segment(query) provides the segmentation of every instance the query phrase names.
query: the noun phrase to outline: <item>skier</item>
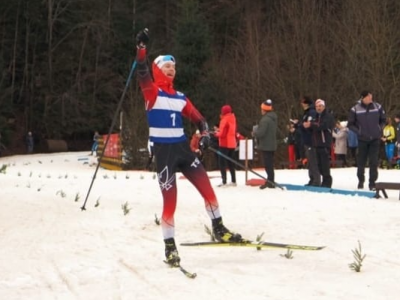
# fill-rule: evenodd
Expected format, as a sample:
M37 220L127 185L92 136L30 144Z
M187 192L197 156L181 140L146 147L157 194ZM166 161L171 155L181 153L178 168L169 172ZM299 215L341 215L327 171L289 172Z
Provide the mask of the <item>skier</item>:
M98 131L95 131L93 138L93 142L90 155L98 156L97 155L97 151L99 143L99 140L101 136L100 135Z
M208 125L204 118L186 96L174 89L173 82L176 73L175 66L175 58L170 55L162 55L157 57L152 64L152 77L147 62L146 45L148 41L148 30L144 29L136 35L137 49L136 59L138 79L144 98L150 133L150 140L154 142L154 152L156 160L156 169L163 200L163 208L161 222L162 231L165 244L165 262L174 267L180 267L180 259L174 239L175 232L174 217L177 201L176 171L181 171L184 175L196 188L204 199L206 211L211 219L213 233L216 239L221 242L238 242L242 240L241 235L230 231L225 227L222 220L218 202L205 169L199 160L191 150L183 129L183 117L187 118L196 124L202 135L199 142L202 153L209 146L210 140Z

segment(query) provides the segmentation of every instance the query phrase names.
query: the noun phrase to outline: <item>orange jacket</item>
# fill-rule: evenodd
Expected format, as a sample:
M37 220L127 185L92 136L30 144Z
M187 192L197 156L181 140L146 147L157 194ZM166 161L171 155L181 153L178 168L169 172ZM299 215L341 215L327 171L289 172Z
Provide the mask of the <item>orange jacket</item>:
M234 114L235 113L228 113L226 114L221 116L221 118L219 126L219 130L215 135L219 140L219 146L221 147L233 149L236 148L237 143L236 136L236 118Z

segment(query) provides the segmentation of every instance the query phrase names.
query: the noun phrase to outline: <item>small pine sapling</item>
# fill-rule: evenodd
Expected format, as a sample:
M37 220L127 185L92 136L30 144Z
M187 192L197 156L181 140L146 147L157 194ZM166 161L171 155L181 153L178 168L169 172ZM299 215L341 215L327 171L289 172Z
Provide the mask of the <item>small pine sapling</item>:
M66 193L64 191L60 190L56 192L56 195L60 195L63 199L64 198L66 197Z
M358 248L354 248L356 249L352 250L353 256L355 260L353 263L349 264L349 268L354 271L356 272L360 272L361 271L362 263L366 256L366 254L363 255L362 253L362 249L360 241L358 241Z
M75 196L75 200L73 201L78 202L80 198L80 196L78 192Z
M6 174L7 165L5 164L4 163L0 169L0 173Z
M157 216L157 214L155 214L155 220L154 220L156 224L156 225L160 225L161 224L160 220Z
M126 204L125 202L122 206L121 204L121 207L123 211L124 215L126 215L130 212L131 208L129 208L129 205L127 201Z
M258 235L257 234L256 241L258 242L262 242L262 238L264 234L264 232L262 233ZM255 248L257 249L257 251L261 250L263 248L260 247Z
M287 249L287 252L284 254L280 254L281 257L284 257L288 259L293 259L293 251L291 249Z
M96 201L96 202L94 206L94 207L98 207L100 204L99 199L100 201L100 196Z

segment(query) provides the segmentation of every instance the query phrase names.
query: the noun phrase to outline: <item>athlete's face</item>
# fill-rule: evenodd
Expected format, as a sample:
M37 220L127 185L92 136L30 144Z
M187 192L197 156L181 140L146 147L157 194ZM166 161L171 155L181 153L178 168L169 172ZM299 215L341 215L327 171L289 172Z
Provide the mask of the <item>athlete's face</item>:
M165 76L170 77L168 78L174 79L176 72L175 68L175 64L171 62L167 62L162 66L161 70Z

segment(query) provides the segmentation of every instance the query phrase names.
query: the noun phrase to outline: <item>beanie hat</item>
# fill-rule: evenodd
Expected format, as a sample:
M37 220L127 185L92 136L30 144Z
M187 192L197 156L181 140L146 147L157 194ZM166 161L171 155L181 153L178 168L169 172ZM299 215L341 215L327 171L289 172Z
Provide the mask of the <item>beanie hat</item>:
M272 111L273 109L272 104L272 100L270 99L268 99L261 104L261 109L265 111Z
M317 99L315 102L315 106L321 105L325 106L325 101L321 99Z
M154 64L158 66L157 67L161 69L164 64L169 62L175 64L175 58L171 55L160 55L154 60Z
M222 105L221 111L221 115L225 115L232 112L232 109L230 105L224 105L223 107Z

